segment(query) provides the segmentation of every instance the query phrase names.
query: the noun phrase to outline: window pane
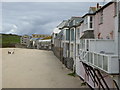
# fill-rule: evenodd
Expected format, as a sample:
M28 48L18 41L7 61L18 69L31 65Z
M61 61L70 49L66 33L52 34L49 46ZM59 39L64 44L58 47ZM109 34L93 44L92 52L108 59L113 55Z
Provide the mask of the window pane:
M69 40L70 38L70 30L66 30L66 40Z
M98 55L98 67L101 67L102 69L102 59L103 61L102 56Z
M108 59L105 55L103 58L103 69L107 71L108 71Z
M90 28L92 28L92 23L90 23Z
M94 63L97 67L98 65L98 61L97 54L94 54Z
M90 16L90 21L92 21L92 16Z
M74 41L74 30L71 30L71 41Z

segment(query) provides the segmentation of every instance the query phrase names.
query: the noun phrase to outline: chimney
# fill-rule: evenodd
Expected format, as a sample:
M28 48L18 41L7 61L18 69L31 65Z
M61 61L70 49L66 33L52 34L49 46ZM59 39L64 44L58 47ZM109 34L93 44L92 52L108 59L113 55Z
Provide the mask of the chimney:
M99 9L99 3L97 3L97 9Z

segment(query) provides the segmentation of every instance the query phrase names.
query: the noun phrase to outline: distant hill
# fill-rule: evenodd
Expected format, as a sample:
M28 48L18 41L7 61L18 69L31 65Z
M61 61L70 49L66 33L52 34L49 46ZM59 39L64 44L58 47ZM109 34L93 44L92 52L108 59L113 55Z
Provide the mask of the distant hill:
M21 36L13 34L0 34L0 46L5 47L15 47L15 44L20 43L20 38Z

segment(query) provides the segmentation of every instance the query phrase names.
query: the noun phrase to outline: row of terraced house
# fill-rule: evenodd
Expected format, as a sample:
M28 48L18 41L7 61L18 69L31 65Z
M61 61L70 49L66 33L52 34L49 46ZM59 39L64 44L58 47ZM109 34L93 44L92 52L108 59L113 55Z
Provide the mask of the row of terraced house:
M71 17L71 18L67 20L63 20L53 31L52 38L52 49L54 53L67 68L72 70L74 72L82 79L92 88L100 88L108 90L111 88L115 88L119 90L120 86L120 63L119 56L120 48L119 44L120 37L119 39L120 32L119 23L120 19L119 17L120 11L119 2L113 1L105 4L106 5L101 6L97 3L98 4L94 7L90 7L88 13L87 13L81 17Z

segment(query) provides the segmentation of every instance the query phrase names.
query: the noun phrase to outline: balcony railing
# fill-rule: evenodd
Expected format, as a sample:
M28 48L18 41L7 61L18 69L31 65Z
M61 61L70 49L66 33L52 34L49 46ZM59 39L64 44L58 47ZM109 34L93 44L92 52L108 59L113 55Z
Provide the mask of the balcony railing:
M119 65L118 56L114 55L109 55L103 54L92 52L87 51L83 50L80 49L80 56L79 54L80 61L82 61L91 66L99 69L106 72L106 73L113 74L118 74L119 72Z
M107 54L114 54L115 52L115 44L114 40L110 40L98 39L84 39L80 40L80 49L87 51L96 52L98 53L103 52Z

